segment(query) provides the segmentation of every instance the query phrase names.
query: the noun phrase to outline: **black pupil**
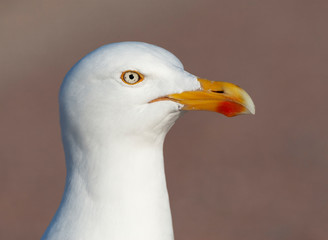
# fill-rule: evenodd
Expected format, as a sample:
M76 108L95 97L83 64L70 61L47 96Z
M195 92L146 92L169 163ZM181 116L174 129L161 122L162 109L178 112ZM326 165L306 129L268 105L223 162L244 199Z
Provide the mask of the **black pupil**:
M130 74L129 77L131 80L134 79L134 75L132 74Z

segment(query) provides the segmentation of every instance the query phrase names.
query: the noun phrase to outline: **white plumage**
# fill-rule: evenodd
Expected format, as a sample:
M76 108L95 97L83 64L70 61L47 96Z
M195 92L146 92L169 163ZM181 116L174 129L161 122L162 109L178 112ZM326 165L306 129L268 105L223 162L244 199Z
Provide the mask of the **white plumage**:
M238 88L224 85L221 90L209 89L204 81L185 71L182 64L174 55L163 49L150 44L134 42L123 42L104 46L92 52L81 60L69 71L62 84L59 97L60 107L60 120L62 131L62 138L65 152L67 171L65 190L61 204L42 239L47 240L164 240L174 239L169 202L164 171L163 154L163 143L166 134L180 114L182 109L191 110L208 110L217 111L229 116L245 113L254 112L254 105L246 92ZM137 76L141 77L134 85L124 81ZM190 93L195 93L195 99L190 99ZM216 100L216 110L210 109ZM199 94L209 94L209 99ZM137 75L130 76L130 72ZM233 107L239 105L239 109Z

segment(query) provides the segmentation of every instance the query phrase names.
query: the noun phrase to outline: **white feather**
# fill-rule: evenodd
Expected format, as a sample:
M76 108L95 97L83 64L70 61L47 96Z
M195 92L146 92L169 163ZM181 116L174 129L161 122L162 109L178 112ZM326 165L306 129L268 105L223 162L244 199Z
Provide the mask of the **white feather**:
M145 240L170 240L174 239L163 161L163 143L166 134L180 114L179 104L171 101L162 101L150 104L149 101L165 95L200 88L197 78L184 70L182 64L174 55L163 49L150 44L135 42L123 42L104 46L87 55L72 68L64 79L59 95L61 128L67 168L67 175L64 196L56 213L42 239L47 240ZM136 70L145 76L144 81L134 85L128 85L120 79L121 73L128 70Z

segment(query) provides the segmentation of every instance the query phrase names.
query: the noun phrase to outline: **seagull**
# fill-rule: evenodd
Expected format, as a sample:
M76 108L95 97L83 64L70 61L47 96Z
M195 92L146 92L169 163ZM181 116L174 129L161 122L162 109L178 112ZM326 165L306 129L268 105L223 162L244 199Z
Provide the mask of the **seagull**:
M59 98L60 120L62 140L65 154L67 174L64 193L59 207L41 240L173 240L174 237L169 200L164 169L163 146L165 136L182 112L190 110L203 110L217 112L230 117L242 114L255 114L255 107L251 98L243 89L231 83L212 81L200 78L186 71L178 58L168 51L157 46L141 42L120 42L103 46L88 54L74 65L65 77L60 89Z

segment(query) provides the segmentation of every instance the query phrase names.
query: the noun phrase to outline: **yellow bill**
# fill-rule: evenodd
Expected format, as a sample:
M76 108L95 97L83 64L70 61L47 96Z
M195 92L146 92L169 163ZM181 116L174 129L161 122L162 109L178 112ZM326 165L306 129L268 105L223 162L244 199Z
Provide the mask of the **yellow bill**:
M226 116L231 117L242 114L255 114L255 107L253 102L249 95L241 88L236 85L230 83L224 82L209 81L209 80L198 78L201 86L201 90L192 91L188 91L180 93L175 94L171 94L165 97L153 100L152 102L163 100L169 100L177 102L184 105L183 108L185 110L201 110L212 111L220 113Z

